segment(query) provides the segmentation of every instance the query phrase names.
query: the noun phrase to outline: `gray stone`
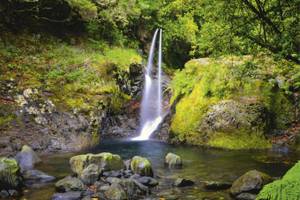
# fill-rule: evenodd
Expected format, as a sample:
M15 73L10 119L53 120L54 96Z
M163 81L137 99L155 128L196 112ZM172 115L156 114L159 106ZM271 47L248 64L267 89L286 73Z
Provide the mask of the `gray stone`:
M225 182L211 181L205 181L204 184L204 188L208 190L222 190L229 189L232 185L233 184Z
M81 192L68 192L64 193L56 193L52 196L52 200L81 200L82 194L81 196Z
M55 177L49 175L41 171L37 170L26 170L23 174L23 176L27 184L39 183L43 183L50 182L56 179L55 178Z
M86 188L85 187L81 180L75 177L71 177L69 176L59 181L55 184L56 190L60 192L77 191L82 191Z
M272 178L268 175L262 172L260 172L256 170L252 170L250 171L249 171L240 177L233 183L231 188L230 189L230 193L234 196L236 196L242 193L253 193L257 194L262 188L264 185L270 183L272 180Z
M147 177L145 176L143 177L137 178L136 180L142 184L149 187L154 187L158 185L159 184L157 180L151 177Z
M181 168L183 164L181 157L173 153L168 153L165 158L165 164L168 165L169 168Z
M179 178L175 180L174 185L174 186L179 187L185 187L194 185L194 182L191 180L186 179L182 178Z
M91 164L87 166L82 172L80 176L80 178L83 182L84 183L88 185L90 185L94 183L98 180L101 173L101 169L95 164Z
M111 200L124 200L128 199L126 193L123 188L122 188L120 184L116 183L113 183L110 187L109 189L104 192L106 197Z
M41 162L41 160L38 156L32 149L32 148L26 145L25 144L22 148L21 152L17 153L16 158L16 159L18 162L22 172L26 170L29 170L34 168L34 165L40 162Z

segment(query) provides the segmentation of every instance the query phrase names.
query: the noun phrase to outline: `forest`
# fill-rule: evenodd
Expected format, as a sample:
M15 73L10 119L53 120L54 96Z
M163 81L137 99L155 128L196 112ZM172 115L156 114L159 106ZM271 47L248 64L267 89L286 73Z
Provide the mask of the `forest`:
M0 199L41 200L232 200L300 200L300 117L300 0L64 0L0 0Z

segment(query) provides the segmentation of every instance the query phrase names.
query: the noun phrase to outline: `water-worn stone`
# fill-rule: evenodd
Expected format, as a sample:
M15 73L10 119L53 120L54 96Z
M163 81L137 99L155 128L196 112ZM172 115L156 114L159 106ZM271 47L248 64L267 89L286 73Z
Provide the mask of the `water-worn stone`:
M131 161L131 170L135 173L144 176L148 176L153 177L153 172L152 168L151 163L148 159L140 156L134 156Z
M179 187L185 187L194 185L194 182L191 180L186 179L182 178L179 178L175 180L174 185L174 186Z
M23 184L23 180L20 172L20 168L16 160L11 158L1 157L0 158L0 190L5 189L3 190L8 190L13 189L20 190Z
M113 200L126 200L127 198L126 192L124 190L121 186L121 185L117 183L113 183L108 190L105 191L105 195L108 199Z
M80 176L80 178L83 182L84 183L88 185L90 185L94 183L98 180L101 173L101 170L98 165L94 164L91 164L87 166L82 172Z
M208 190L222 190L229 189L232 185L233 184L225 182L211 181L205 181L204 184L204 188Z
M52 200L81 200L82 195L81 192L76 192L72 191L74 192L59 193L55 193L52 197Z
M181 168L182 166L182 161L181 157L173 153L168 153L165 158L165 164L168 165L169 168Z
M50 182L56 179L55 178L55 177L49 175L41 171L37 170L28 170L23 173L23 176L27 185L28 184L30 185L36 183L43 183Z
M120 183L121 181L121 179L120 178L112 177L108 177L106 180L107 182L111 184L116 183Z
M81 174L84 168L91 164L95 164L99 166L101 170L105 171L118 170L124 169L124 164L120 156L116 154L113 154L106 152L102 153L96 154L90 154L78 155L71 158L70 161L71 168L73 172L79 175Z
M142 184L149 187L154 187L158 185L159 184L157 180L151 177L148 177L145 176L135 179Z
M236 196L237 196L242 193L252 193L257 194L262 188L265 184L272 182L272 178L268 175L262 172L256 170L253 170L249 171L240 177L236 180L235 180L230 189L230 191L231 195Z
M38 156L32 149L32 148L26 145L24 145L19 153L17 153L16 158L16 159L18 162L22 172L26 170L29 170L34 168L34 165L40 162L41 162L41 160Z
M120 178L122 176L122 172L120 171L106 171L108 172L104 172L103 175L105 177L115 177Z
M56 190L60 192L77 191L82 191L86 188L85 187L81 180L75 177L68 176L63 179L59 181L55 184Z

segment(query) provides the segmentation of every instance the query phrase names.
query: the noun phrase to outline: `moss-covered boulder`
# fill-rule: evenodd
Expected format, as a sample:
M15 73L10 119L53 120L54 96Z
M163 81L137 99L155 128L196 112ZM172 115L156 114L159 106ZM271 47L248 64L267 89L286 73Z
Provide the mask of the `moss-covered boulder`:
M146 158L139 156L134 156L131 161L131 163L130 165L133 172L142 176L148 176L153 177L153 172L151 162Z
M88 185L90 185L94 183L98 180L101 173L101 170L99 166L95 164L91 164L87 166L82 172L80 176L80 178L83 182L84 183Z
M108 188L109 189L105 191L105 195L108 199L113 200L124 200L128 199L126 193L120 184L116 183L114 183Z
M299 191L300 185L300 162L298 161L283 177L282 179L278 180L275 181L269 184L265 185L257 197L257 200L285 200L300 199L300 189Z
M21 188L23 184L23 179L20 173L20 168L16 160L14 159L4 157L0 157L0 191L3 190L17 189L17 190L21 189Z
M271 182L272 182L272 178L268 175L262 172L256 170L253 170L249 171L240 177L236 180L235 180L230 189L230 194L234 196L237 196L243 193L249 193L256 194L261 190L263 186Z
M120 170L125 168L123 161L120 156L116 154L112 154L107 152L102 152L104 153L94 154L89 154L79 155L75 156L70 159L70 163L72 171L77 174L80 175L83 171L88 165L93 164L98 165L101 170L105 171L116 170Z
M86 188L85 187L83 183L80 179L75 177L68 176L63 179L62 179L55 183L55 187L58 192L78 191L82 191Z
M173 153L168 153L165 158L165 164L170 168L178 168L182 167L182 163L183 165L181 157Z
M171 103L177 103L171 124L171 139L175 142L182 142L191 144L234 149L269 148L271 145L268 139L266 139L266 134L287 129L295 119L295 108L287 90L289 84L288 79L291 75L285 74L280 70L282 65L293 67L290 63L274 61L265 57L259 58L248 56L243 57L224 57L217 59L210 59L208 58L192 60L188 62L183 70L176 72L171 84L172 94Z

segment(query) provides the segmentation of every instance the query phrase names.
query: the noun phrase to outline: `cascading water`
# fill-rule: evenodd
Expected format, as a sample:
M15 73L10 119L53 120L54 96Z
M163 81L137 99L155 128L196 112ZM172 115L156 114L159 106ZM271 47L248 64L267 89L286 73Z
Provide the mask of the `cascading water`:
M140 124L140 135L132 140L147 140L156 129L157 129L163 118L162 103L162 70L161 66L162 62L162 30L157 29L154 34L151 45L148 60L147 67L145 73L145 82L141 106L140 117L141 117ZM155 47L156 39L159 30L158 60L158 69L156 75L157 79L153 79L153 62Z

